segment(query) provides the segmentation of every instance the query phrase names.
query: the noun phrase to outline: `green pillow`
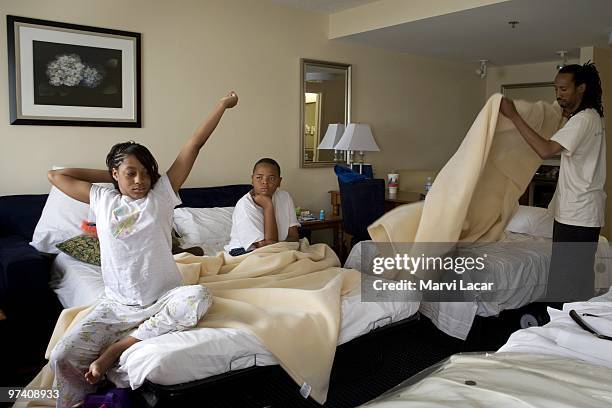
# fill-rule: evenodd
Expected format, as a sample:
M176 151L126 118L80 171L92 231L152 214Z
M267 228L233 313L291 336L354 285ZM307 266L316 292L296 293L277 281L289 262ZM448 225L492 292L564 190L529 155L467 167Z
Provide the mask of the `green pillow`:
M100 266L100 248L98 239L96 237L85 235L79 235L81 236L74 237L56 245L59 250L80 261L95 265Z

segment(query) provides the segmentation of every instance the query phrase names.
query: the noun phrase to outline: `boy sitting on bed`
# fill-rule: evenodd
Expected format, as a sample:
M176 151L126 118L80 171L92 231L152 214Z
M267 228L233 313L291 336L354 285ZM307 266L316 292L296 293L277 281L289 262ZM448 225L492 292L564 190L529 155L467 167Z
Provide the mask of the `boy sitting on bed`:
M258 248L281 241L298 241L298 224L293 201L288 192L278 189L281 183L280 166L276 161L270 158L261 158L255 165L253 169L252 180L253 189L243 196L237 203L233 212L230 244L225 246L225 250L233 256L237 256Z

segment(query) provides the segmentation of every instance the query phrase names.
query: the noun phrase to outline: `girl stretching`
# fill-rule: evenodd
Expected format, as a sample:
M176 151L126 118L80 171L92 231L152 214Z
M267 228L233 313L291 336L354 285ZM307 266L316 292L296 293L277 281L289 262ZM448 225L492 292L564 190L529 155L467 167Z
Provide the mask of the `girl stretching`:
M219 122L225 110L236 105L239 98L233 91L220 100L216 108L185 144L167 173L160 176L157 163L147 148L134 142L119 143L112 147L106 159L108 170L76 169L64 169L49 172L48 177L51 183L72 198L90 204L96 216L97 230L100 246L102 275L106 291L91 313L63 336L51 353L50 362L59 392L57 407L70 407L83 401L86 394L95 391L95 385L116 362L123 352L137 342L173 331L179 331L194 327L212 303L212 297L202 285L181 286L181 277L171 254L171 232L173 208L181 203L176 193L188 176L200 150ZM105 188L91 183L112 181L116 189Z

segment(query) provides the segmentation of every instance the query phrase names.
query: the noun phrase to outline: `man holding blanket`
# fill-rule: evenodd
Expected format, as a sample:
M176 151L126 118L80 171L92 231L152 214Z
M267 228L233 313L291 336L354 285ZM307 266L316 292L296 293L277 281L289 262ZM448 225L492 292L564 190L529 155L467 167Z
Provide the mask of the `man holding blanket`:
M499 110L512 121L523 138L543 160L560 153L561 159L557 189L549 207L554 210L553 247L547 295L547 301L585 300L593 296L594 284L593 268L599 233L604 223L606 194L604 188L606 173L606 144L604 131L601 82L596 67L590 62L583 65L572 64L560 69L555 79L556 98L563 111L563 116L569 119L567 123L548 140L542 137L529 126L517 112L513 102L504 97Z

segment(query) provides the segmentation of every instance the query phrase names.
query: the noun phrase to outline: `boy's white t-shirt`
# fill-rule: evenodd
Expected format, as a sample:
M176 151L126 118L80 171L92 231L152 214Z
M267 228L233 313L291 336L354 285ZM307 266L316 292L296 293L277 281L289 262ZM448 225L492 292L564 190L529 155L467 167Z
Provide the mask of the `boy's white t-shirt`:
M561 153L561 160L557 187L549 208L554 211L555 220L563 224L588 227L602 227L604 222L606 194L604 188L606 177L606 145L603 121L595 109L590 108L581 111L571 117L565 125L550 139L557 142L564 148Z
M263 208L256 204L249 191L236 204L232 217L232 223L230 243L224 247L227 252L235 248L243 248L248 251L254 243L264 239L264 219ZM289 193L281 189L277 189L272 197L275 213L279 241L284 241L287 237L289 228L293 226L300 226L296 216L294 204L292 199Z
M153 303L166 292L181 285L182 279L174 260L172 253L171 233L173 208L182 203L173 190L168 177L164 174L144 198L135 200L126 195L122 195L118 190L92 185L90 192L90 204L96 216L96 226L100 247L101 265L106 297L126 305L148 306Z

